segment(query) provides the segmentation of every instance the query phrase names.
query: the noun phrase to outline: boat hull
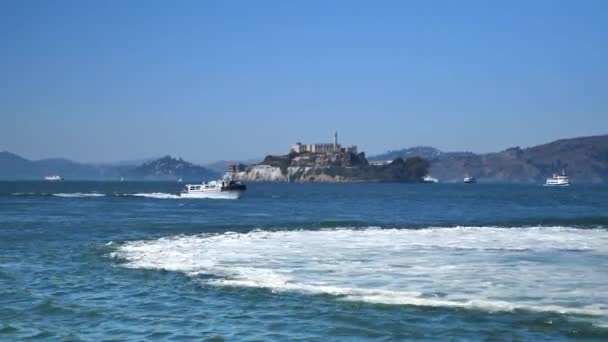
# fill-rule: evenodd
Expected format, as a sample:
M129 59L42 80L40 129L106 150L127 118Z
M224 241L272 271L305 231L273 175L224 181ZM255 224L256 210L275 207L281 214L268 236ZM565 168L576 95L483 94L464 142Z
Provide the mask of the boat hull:
M195 199L237 199L241 197L244 191L234 190L228 191L215 191L193 192L183 192L178 195L182 198Z

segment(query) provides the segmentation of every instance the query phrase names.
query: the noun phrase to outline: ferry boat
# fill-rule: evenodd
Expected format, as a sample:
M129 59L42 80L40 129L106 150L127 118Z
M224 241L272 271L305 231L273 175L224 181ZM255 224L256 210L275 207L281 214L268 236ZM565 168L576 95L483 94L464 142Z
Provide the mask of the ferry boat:
M58 175L49 175L44 177L44 180L49 181L63 181L64 179L64 178Z
M554 173L552 177L546 179L545 186L568 186L570 185L569 178L566 174L564 170L562 170L561 174L555 174Z
M427 175L422 179L423 183L438 183L438 179L434 178L429 175Z
M476 183L476 179L474 177L470 176L466 176L466 178L465 176L463 182L467 184Z
M179 195L184 198L219 198L238 199L246 189L246 185L238 181L233 180L229 174L226 174L223 179L207 182L203 182L200 184L186 184L183 190Z

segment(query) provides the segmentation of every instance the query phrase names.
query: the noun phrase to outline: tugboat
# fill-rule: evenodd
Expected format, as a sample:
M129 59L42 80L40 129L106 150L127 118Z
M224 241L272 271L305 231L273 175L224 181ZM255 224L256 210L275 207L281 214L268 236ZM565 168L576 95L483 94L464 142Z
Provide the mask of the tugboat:
M183 198L215 198L238 199L246 189L246 185L238 181L233 180L228 172L222 179L208 182L203 182L200 184L186 184L179 195Z
M44 180L49 181L62 181L65 179L61 176L57 175L49 175L44 177Z
M545 186L568 186L570 185L569 178L566 174L564 170L562 170L561 174L553 174L552 177L546 179Z
M474 177L470 176L466 175L468 176L465 176L463 182L467 184L469 184L476 183L476 179Z

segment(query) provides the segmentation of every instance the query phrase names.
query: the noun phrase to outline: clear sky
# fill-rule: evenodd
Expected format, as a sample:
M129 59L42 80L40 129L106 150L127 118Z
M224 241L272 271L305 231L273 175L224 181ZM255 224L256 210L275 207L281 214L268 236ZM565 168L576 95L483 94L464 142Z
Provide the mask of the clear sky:
M608 133L608 1L311 1L19 1L0 1L0 148L34 159L60 156L82 161L116 161L172 154L200 163L222 159L242 159L286 152L293 142L329 142L337 129L342 143L355 143L368 154L417 145L431 145L444 150L493 151L517 145L528 146L559 138Z

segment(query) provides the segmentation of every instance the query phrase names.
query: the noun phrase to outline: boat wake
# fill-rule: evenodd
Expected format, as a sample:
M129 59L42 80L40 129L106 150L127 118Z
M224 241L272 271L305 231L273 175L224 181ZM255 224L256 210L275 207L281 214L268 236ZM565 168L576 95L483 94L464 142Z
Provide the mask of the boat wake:
M16 193L12 193L9 195L16 196L29 196L44 195L48 195L45 193L27 192L14 192Z
M186 197L175 194L158 192L152 193L145 193L125 194L124 196L142 197L158 199L235 199L239 198L229 193L211 193L199 194L196 196L192 196Z
M608 289L605 285L605 276L608 272L608 231L604 229L579 229L564 227L501 228L495 227L457 227L416 229L343 228L322 230L274 231L255 231L248 233L226 233L219 235L176 236L147 241L133 241L118 246L111 256L124 260L124 267L177 271L210 285L266 288L275 291L290 291L311 294L330 294L346 300L385 304L460 308L493 311L523 310L597 316L608 320Z
M175 194L166 193L158 192L155 192L151 193L144 193L124 194L124 196L142 197L160 199L180 199L181 197Z
M11 193L10 196L50 196L68 198L89 198L110 196L121 197L139 197L155 199L238 199L239 196L229 192L208 193L198 194L195 196L181 196L174 193L155 192L145 193L116 193L112 194L76 192L72 193L44 193L28 192L26 193Z
M93 197L103 197L107 195L100 193L82 193L78 192L76 193L55 193L51 195L58 197L73 198Z

